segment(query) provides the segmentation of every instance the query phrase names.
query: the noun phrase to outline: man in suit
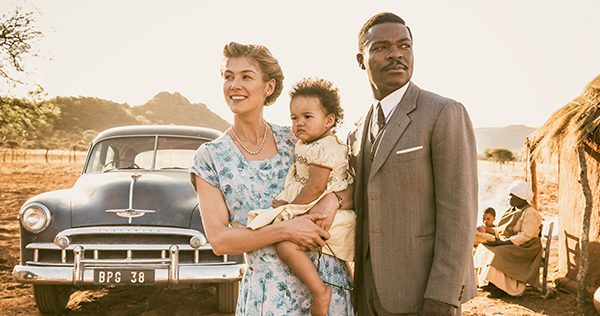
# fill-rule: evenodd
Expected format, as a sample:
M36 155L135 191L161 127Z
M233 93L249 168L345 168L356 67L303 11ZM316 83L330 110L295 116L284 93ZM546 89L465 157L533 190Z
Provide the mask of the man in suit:
M477 211L477 164L475 140L470 118L462 104L421 89L410 81L413 70L412 34L401 18L391 13L380 13L367 20L359 34L359 52L356 57L360 68L367 71L374 99L365 117L358 122L355 130L349 134L350 158L357 180L355 187L355 207L357 212L355 293L358 315L392 315L401 314L452 315L460 313L460 304L476 295L471 250Z

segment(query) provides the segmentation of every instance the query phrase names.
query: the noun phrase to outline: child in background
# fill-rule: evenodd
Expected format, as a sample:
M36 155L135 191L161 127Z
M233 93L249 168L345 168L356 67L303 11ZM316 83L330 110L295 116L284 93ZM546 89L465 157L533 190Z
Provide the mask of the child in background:
M475 246L481 243L494 240L496 239L496 231L493 229L497 226L494 223L496 215L495 209L491 207L485 209L483 216L483 225L477 227L475 237Z
M291 98L290 107L292 123L292 131L298 139L295 148L295 161L286 178L283 190L272 203L272 209L256 210L249 213L247 226L252 229L257 229L277 221L285 220L307 213L312 206L327 193L344 191L353 181L353 177L348 173L347 146L338 140L334 133L334 129L341 121L343 117L338 91L328 80L308 78L303 80L295 85L290 93ZM315 265L304 249L291 242L287 241L276 244L276 250L280 258L307 286L314 298L310 309L311 315L327 315L333 291L322 280ZM350 210L337 210L329 231L331 236L322 250L324 254L332 255L347 262L352 261L354 256L354 239L355 213Z

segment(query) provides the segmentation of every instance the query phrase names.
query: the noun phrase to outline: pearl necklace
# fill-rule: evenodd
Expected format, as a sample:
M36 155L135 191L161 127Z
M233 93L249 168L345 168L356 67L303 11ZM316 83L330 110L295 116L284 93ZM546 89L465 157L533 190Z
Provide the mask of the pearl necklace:
M231 130L233 135L244 151L251 155L257 155L262 149L266 139L267 131L267 125L265 122L265 127L261 143L255 151L250 151L243 143L237 135L232 127L229 129Z

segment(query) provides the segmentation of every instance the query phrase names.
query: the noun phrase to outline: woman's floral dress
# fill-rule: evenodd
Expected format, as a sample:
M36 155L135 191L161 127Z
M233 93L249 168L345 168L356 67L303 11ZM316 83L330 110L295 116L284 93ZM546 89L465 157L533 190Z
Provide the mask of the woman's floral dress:
M246 226L248 211L270 207L273 199L283 188L285 178L293 161L294 140L289 127L282 127L271 124L278 151L276 156L263 160L246 160L228 135L224 134L216 140L202 145L196 153L190 171L220 190L229 209L229 220ZM241 283L236 315L308 315L312 297L309 291L302 281L298 279L278 257L272 245L247 253L248 268ZM330 256L320 256L314 252L309 254L317 266L324 282L331 285L333 294L328 315L353 315L350 293L349 275L344 263Z

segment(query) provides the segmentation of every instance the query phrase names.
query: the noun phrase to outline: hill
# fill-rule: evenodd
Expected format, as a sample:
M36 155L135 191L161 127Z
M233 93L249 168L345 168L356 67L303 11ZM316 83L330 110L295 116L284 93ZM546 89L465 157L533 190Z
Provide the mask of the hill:
M153 124L169 124L188 125L210 127L222 131L226 130L230 125L229 123L216 114L209 110L205 104L191 104L188 99L178 93L160 92L149 101L143 105L130 108L133 114L140 120L147 120Z
M80 133L86 130L93 130L98 132L111 127L127 125L139 124L135 117L132 116L128 104L121 104L106 100L93 97L58 97L50 101L59 108L60 112L59 116L53 121L54 131L60 131L68 133Z
M511 125L506 127L496 128L475 128L475 134L477 145L477 151L481 154L487 148L505 148L517 153L523 153L525 150L525 142L527 137L535 128L524 126L526 125Z
M54 122L54 131L62 131L68 133L80 133L86 130L93 130L98 132L111 127L140 124L166 124L187 125L208 127L223 131L229 127L229 123L207 108L205 104L193 104L179 93L160 92L145 104L138 106L131 106L126 103L122 104L111 101L93 97L58 97L51 100L60 110L60 115Z
M127 125L137 125L168 124L199 126L212 128L223 132L231 125L209 109L206 105L201 103L193 104L186 98L178 93L160 92L143 105L131 106L126 103L119 103L94 97L59 97L46 101L58 110L56 115L48 118L48 132L41 133L40 137L25 137L19 147L55 149L61 148L85 150L97 133L108 128Z

